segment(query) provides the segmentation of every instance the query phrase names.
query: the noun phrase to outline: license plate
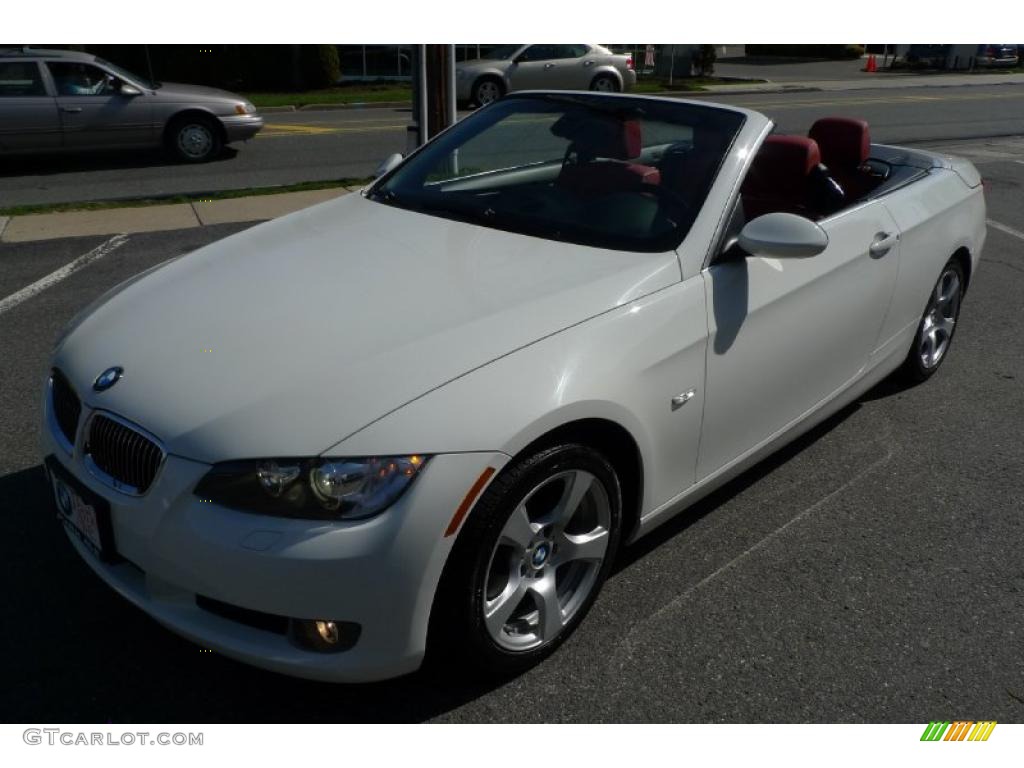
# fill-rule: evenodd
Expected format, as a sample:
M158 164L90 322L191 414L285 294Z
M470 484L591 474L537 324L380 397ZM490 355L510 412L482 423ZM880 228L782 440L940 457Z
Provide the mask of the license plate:
M80 540L101 559L109 560L112 548L108 543L110 536L109 507L105 501L84 489L79 488L67 478L63 469L57 465L55 459L47 462L48 472L53 490L59 518L68 530Z

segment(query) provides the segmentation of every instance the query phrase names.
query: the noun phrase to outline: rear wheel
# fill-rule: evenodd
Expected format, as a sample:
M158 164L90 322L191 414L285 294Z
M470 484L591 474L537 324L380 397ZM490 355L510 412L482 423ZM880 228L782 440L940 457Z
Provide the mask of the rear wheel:
M220 153L223 145L219 128L212 118L188 115L177 119L169 126L167 134L167 147L175 157L183 162L196 163L205 162L214 158Z
M598 75L593 80L589 90L601 92L615 92L619 91L619 85L617 80L611 75Z
M478 671L494 674L517 673L537 663L565 641L585 617L608 574L619 542L621 514L620 487L613 468L602 455L583 445L571 444L547 449L522 460L499 476L482 496L458 538L446 568L431 621L431 654L461 665L467 661Z
M958 259L952 257L946 264L930 295L913 344L903 365L903 373L912 382L922 382L932 376L946 358L958 321L965 281L964 271Z

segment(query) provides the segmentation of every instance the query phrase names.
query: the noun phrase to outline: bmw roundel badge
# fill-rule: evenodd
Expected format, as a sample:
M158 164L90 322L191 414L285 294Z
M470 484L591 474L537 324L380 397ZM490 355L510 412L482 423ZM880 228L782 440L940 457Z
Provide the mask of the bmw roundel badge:
M101 392L108 390L123 376L123 368L118 366L107 368L95 380L93 384L94 391Z

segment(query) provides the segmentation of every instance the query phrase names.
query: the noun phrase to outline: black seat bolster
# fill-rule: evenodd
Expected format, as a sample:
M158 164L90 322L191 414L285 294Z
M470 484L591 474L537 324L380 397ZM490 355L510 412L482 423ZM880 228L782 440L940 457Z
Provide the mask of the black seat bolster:
M842 187L823 164L819 164L808 174L807 195L807 208L822 217L828 216L842 209L847 203L847 195Z

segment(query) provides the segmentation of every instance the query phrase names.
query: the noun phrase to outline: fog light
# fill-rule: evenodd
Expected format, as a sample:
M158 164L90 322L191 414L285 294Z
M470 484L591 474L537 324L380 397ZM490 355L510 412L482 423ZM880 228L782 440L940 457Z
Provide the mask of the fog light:
M291 636L293 643L304 649L326 653L341 652L346 651L354 647L359 638L361 631L361 624L337 620L321 619L307 620L293 619L291 623Z
M315 624L318 634L323 641L331 645L335 645L339 642L340 636L336 623L332 621L327 621L317 620Z

